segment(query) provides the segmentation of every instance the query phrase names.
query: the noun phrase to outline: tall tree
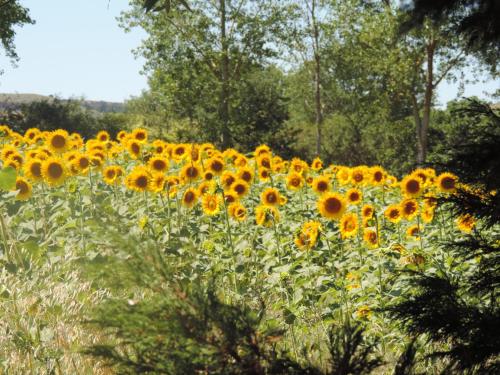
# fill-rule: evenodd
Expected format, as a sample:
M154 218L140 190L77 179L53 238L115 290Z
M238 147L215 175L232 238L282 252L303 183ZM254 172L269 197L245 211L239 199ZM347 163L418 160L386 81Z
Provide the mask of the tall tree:
M29 15L29 10L19 4L19 1L15 0L0 0L0 43L4 50L6 55L13 63L19 59L15 49L14 40L16 34L15 27L24 25L25 24L33 24L34 22ZM0 75L2 72L0 69Z
M212 120L212 127L222 147L227 147L233 144L231 129L233 125L233 95L236 87L253 68L265 66L276 54L277 38L283 35L281 31L285 15L282 6L271 0L225 0L211 1L193 0L188 2L180 1L156 1L150 8L157 11L144 13L145 2L141 0L133 0L131 10L121 16L122 25L127 29L137 26L144 28L149 36L137 52L147 59L145 70L150 74L158 70L163 71L168 70L172 66L179 66L180 61L188 62L185 70L192 72L193 77L203 78L203 82L198 81L208 96L205 100L212 101L212 97L216 94L216 112L209 110ZM176 76L169 77L176 82Z

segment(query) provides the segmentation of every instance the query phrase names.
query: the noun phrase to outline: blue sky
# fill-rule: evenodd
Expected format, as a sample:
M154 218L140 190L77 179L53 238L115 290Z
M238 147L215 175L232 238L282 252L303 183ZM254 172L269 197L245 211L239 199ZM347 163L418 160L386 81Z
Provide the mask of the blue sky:
M122 101L134 95L138 95L147 85L146 77L140 74L144 61L133 56L131 50L140 44L146 33L137 29L128 34L118 27L116 19L120 12L128 7L127 0L19 0L22 4L29 8L31 16L36 20L36 24L18 29L15 43L20 60L17 68L13 68L5 56L0 56L0 68L4 70L4 74L0 76L0 92L34 93L47 95L56 94L62 97L83 97L94 100ZM500 87L500 80L465 86L465 96L475 95L485 98L484 91L492 92ZM441 105L457 97L458 86L443 82L438 89L438 100Z

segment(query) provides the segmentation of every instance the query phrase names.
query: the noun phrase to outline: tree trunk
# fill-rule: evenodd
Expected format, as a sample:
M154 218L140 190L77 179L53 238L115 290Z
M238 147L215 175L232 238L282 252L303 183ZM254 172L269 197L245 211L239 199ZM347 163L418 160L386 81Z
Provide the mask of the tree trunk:
M422 120L420 114L418 102L415 94L412 92L412 107L413 115L415 123L416 134L417 150L417 164L419 167L423 166L424 151L423 148L421 135L422 133Z
M420 136L421 152L419 152L417 162L421 166L425 163L428 149L428 132L430 121L430 117L434 88L433 79L434 81L433 70L433 62L436 43L433 39L426 47L427 59L427 69L424 99L422 121L420 131Z
M316 130L316 153L319 158L321 155L322 133L323 113L322 113L321 90L321 61L319 47L319 28L316 19L316 0L312 0L311 15L313 29L314 39L313 45L314 57L314 64L315 62L314 71L315 97L315 110L316 114L315 118Z
M229 82L229 52L228 43L226 35L226 0L219 0L220 8L220 29L222 53L221 54L221 86L219 115L221 123L221 145L223 149L229 147L231 143L229 128L229 97L230 93Z

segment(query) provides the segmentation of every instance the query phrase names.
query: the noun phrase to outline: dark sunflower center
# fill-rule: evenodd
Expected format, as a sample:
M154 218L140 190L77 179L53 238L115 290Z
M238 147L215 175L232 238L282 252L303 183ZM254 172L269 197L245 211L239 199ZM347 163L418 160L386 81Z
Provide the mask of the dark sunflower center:
M139 176L136 180L136 186L140 188L146 188L148 184L148 178L145 176Z
M213 171L218 172L222 171L223 167L223 165L220 161L216 160L217 161L213 161L211 166Z
M383 176L382 172L378 171L374 173L374 179L376 182L380 182L382 180Z
M328 183L324 181L319 181L317 185L317 189L322 192L327 190L328 188Z
M31 166L30 170L33 175L33 176L37 177L41 177L41 164L39 163L32 163Z
M455 187L455 181L453 178L449 177L442 178L441 185L443 188L448 190L456 188Z
M407 182L406 187L408 192L412 194L418 193L418 192L420 189L420 183L416 180L411 180Z
M21 194L25 194L29 191L29 187L26 182L22 181L17 181L16 184L16 190L19 190L20 195Z
M163 171L166 167L166 163L162 160L155 160L153 163L153 169L157 170L158 171Z
M66 138L61 135L57 134L52 138L51 143L52 146L57 149L64 148L66 144Z
M336 213L340 211L341 207L341 202L336 198L328 198L325 202L325 208L327 212L332 213Z
M48 172L50 177L56 179L60 178L63 174L63 169L61 165L57 163L51 163L48 168Z

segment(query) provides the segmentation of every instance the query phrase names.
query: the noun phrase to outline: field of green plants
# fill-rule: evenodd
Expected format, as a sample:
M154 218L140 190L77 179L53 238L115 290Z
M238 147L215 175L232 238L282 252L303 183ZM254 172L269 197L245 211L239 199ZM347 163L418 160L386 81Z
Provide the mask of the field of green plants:
M46 133L33 128L20 135L3 125L0 130L2 168L0 172L1 204L0 325L0 369L8 374L215 373L392 373L410 339L385 310L413 292L410 280L415 274L456 269L455 259L441 244L448 240L464 238L480 224L471 216L454 217L442 199L453 195L457 187L467 189L452 172L418 169L399 180L380 167L325 165L318 158L309 164L299 159L283 160L264 144L246 156L233 149L218 150L211 144L173 144L149 138L146 130L121 131L114 140L105 131L88 140L61 130ZM421 373L439 373L445 364L430 357L417 365ZM472 258L458 266L463 275L475 267L479 259ZM422 340L419 353L436 349Z

